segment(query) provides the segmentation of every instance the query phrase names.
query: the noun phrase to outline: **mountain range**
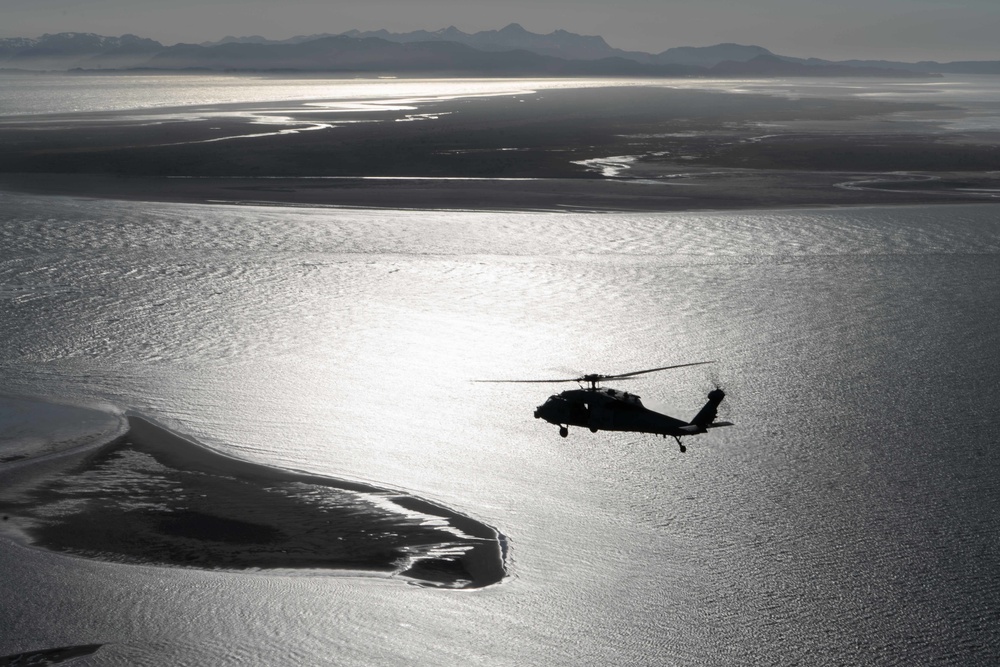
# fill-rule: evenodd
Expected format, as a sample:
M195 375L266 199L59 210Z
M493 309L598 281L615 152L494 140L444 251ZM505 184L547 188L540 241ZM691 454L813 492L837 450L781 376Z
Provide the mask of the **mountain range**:
M272 41L260 36L227 37L215 43L165 45L153 40L130 35L108 37L85 33L63 33L33 38L0 38L0 68L35 70L114 70L303 71L348 73L573 76L933 76L945 73L1000 74L1000 61L951 62L835 61L778 55L763 47L728 43L704 47L675 47L656 54L612 48L601 36L584 36L560 30L547 34L532 33L516 23L499 30L465 33L453 27L435 31L393 33L383 30L364 32L353 30L337 34L319 34Z

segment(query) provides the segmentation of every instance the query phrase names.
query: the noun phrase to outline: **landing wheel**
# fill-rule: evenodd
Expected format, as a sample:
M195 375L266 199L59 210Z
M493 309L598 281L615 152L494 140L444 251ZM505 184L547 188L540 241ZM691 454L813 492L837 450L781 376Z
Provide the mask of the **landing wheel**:
M674 438L679 447L681 453L687 452L686 451L686 447L683 445L679 436L674 436Z
M686 452L686 447L683 445L679 445L680 451L682 453Z
M561 426L559 430L559 435L564 438L568 437L568 428L564 426Z
M589 430L593 433L599 432L597 431L600 430L596 427L589 427Z

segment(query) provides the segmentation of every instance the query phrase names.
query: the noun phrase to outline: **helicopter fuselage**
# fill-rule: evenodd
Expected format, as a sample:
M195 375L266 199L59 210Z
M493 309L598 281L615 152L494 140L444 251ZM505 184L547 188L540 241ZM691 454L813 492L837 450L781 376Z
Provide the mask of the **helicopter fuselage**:
M640 396L610 388L568 390L552 396L535 410L535 417L554 424L589 428L593 431L603 430L614 431L632 431L668 435L686 435L691 433L680 430L690 425L686 422L657 412L643 406Z

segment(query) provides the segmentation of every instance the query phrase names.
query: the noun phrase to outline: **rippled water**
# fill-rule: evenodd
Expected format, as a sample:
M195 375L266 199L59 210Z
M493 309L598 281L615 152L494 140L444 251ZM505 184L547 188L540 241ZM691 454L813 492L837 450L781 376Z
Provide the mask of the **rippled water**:
M511 577L500 585L467 594L362 578L225 573L87 561L0 542L6 596L0 607L0 656L34 649L105 643L88 665L222 664L461 665L994 664L1000 656L1000 482L996 435L1000 215L994 206L677 214L599 214L352 211L105 202L1 194L0 212L0 371L4 393L133 409L239 458L405 490L494 525L508 537ZM689 440L687 454L654 437L573 430L566 441L530 414L557 387L471 383L478 378L526 378L585 372L613 373L710 358L717 364L642 378L626 388L689 418L716 381L729 391L722 415L738 425Z

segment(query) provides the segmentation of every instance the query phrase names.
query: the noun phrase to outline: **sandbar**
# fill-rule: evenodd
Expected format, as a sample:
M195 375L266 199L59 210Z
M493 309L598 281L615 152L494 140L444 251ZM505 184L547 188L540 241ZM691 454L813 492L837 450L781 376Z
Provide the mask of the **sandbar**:
M38 650L0 657L0 667L32 666L41 667L75 660L82 657L96 653L104 644L90 644Z
M128 432L102 446L54 459L47 457L40 466L23 465L0 473L0 531L30 545L76 556L113 562L223 570L348 572L401 579L423 585L453 588L477 588L497 583L506 576L506 540L495 528L431 501L371 485L281 469L237 459L208 448L139 415L127 415Z

